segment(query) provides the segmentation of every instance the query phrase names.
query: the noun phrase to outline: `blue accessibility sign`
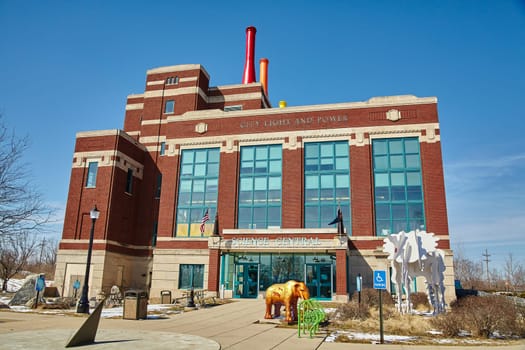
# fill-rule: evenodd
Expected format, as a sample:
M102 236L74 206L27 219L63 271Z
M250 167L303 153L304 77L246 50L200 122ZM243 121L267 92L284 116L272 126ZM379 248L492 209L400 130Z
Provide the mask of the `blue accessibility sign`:
M40 292L45 289L45 279L44 275L40 275L37 279L35 285L35 290L38 292Z
M386 271L384 270L374 270L373 273L373 288L376 289L387 289L386 286Z

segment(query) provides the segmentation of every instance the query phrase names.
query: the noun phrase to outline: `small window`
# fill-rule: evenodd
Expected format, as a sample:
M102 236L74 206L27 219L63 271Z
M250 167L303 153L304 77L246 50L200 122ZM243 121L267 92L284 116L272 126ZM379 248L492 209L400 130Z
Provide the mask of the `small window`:
M96 187L96 182L98 167L98 162L89 162L88 165L88 172L86 182L86 187L90 187L92 188Z
M179 80L178 76L174 76L176 77L170 77L166 79L166 85L173 85L178 84Z
M173 100L168 100L165 102L165 106L164 113L167 114L173 114L174 112L174 107L175 101Z
M204 265L200 264L181 264L179 272L179 289L189 289L193 288L198 289L202 289L204 284Z
M160 156L165 155L166 148L166 144L165 142L161 142L160 147L160 155L162 155Z
M126 189L126 193L132 194L133 180L133 170L130 168L127 173Z
M232 106L225 106L224 109L225 112L233 111L242 110L243 105L234 105Z

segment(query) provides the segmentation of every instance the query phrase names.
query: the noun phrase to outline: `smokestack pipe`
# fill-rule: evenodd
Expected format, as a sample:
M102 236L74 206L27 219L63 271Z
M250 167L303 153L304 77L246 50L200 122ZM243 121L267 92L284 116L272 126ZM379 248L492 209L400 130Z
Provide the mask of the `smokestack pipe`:
M260 61L260 81L263 87L265 93L268 97L268 66L269 60L266 58L261 58Z
M242 84L247 84L252 83L256 81L255 70L255 40L256 28L252 26L246 28L246 54L245 63L242 81Z

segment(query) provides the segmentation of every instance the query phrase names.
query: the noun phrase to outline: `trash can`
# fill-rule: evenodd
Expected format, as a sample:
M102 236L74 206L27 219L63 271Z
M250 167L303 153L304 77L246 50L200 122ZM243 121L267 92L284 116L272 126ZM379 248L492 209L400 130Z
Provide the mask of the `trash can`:
M131 319L135 320L147 318L147 311L148 297L146 291L136 290L129 290L124 293L123 314L123 319Z
M169 290L162 290L161 293L161 304L171 304L172 301L171 296L171 291Z

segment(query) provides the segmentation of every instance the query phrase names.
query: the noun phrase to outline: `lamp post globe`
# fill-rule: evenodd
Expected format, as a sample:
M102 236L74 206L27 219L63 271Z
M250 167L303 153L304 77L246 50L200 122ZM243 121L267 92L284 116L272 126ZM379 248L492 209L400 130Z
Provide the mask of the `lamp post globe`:
M95 205L93 209L90 212L90 216L92 223L90 233L88 249L87 256L86 269L85 273L84 280L81 297L77 306L77 313L84 313L89 314L89 302L88 295L89 287L88 285L90 269L94 232L95 223L98 218L100 213Z

